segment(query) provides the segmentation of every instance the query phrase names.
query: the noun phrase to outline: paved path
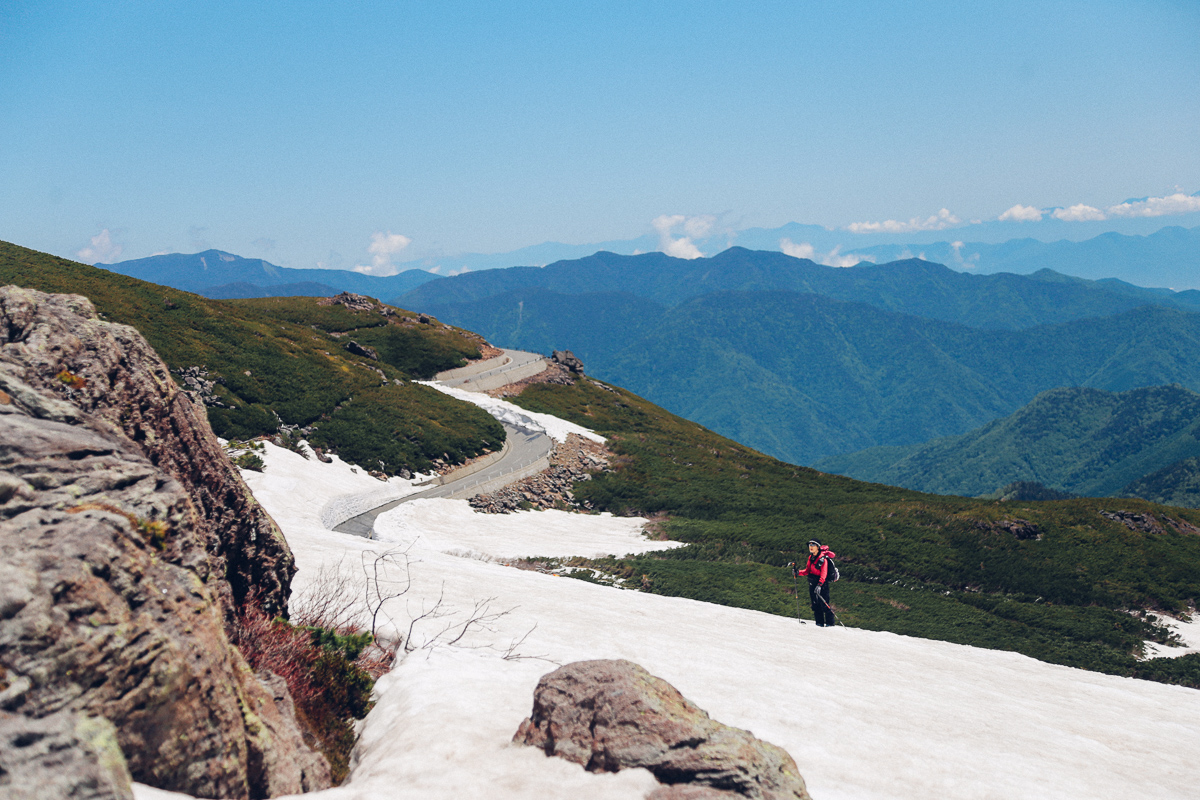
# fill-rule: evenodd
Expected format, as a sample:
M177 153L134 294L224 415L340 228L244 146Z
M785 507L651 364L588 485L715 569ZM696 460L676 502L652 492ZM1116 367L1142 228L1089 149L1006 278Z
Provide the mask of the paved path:
M492 491L542 469L549 464L538 464L548 457L553 448L553 439L542 433L532 433L505 423L508 451L497 461L483 469L457 480L453 480L389 502L349 519L335 527L335 531L373 538L374 524L379 515L409 501L421 498L448 498L469 497L482 492ZM437 380L468 391L482 391L488 388L496 388L543 370L545 359L540 355L521 351L505 350L502 356L439 374Z
M448 386L460 388L469 391L485 391L506 385L541 372L548 366L547 360L539 354L514 350L504 350L502 355L460 368L439 373L436 380Z

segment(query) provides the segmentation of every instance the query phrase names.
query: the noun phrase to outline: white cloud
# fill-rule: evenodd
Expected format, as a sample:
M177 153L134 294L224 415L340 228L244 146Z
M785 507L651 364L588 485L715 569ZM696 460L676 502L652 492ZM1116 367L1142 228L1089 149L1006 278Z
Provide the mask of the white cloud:
M875 263L874 257L862 255L851 254L841 255L841 245L835 246L829 253L823 254L815 252L815 248L808 242L797 244L784 237L780 242L780 250L790 256L798 258L808 259L820 264L833 267L850 267L863 262Z
M90 264L103 263L113 263L121 254L124 246L113 241L110 231L106 228L96 235L90 238L90 244L77 252L76 256L79 261Z
M1057 219L1070 222L1081 221L1100 221L1106 219L1105 213L1099 209L1085 204L1078 204L1065 208L1055 209L1050 215Z
M1200 196L1183 194L1181 191L1168 196L1147 198L1143 200L1128 202L1113 206L1107 209L1109 215L1123 217L1153 217L1169 215L1191 213L1200 211Z
M804 243L798 244L794 243L788 238L782 238L780 241L780 250L787 255L797 258L815 260L816 253L814 247L809 243Z
M971 269L977 266L981 255L977 252L964 257L962 251L965 245L961 240L950 243L956 263L965 269Z
M960 224L961 220L947 209L943 208L936 214L924 219L912 218L907 221L887 220L883 222L867 222L853 223L847 226L847 230L856 233L904 233L918 231L942 230Z
M359 265L354 267L354 271L364 274L380 276L388 276L396 274L398 270L392 263L392 257L407 247L413 241L409 237L399 234L376 232L371 235L371 243L367 250L372 257L372 265Z
M1004 212L998 217L999 221L1034 222L1042 220L1043 212L1039 209L1035 207L1016 204Z
M670 256L685 259L702 258L703 254L691 239L706 235L711 229L717 218L711 215L688 217L677 215L661 215L652 220L652 224L659 234L661 251ZM679 238L674 238L673 231L681 226L687 235Z

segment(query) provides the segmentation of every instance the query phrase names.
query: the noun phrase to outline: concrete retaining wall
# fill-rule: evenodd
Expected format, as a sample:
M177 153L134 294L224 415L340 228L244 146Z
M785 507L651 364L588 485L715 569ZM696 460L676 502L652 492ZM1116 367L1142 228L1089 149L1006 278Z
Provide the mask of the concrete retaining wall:
M506 439L501 450L487 455L465 466L461 467L443 475L439 475L431 481L418 485L422 487L437 486L443 485L451 481L462 479L478 472L490 466L504 457L511 449L511 443Z
M444 381L465 377L501 367L513 360L511 356L505 354L486 360L472 363L463 367L442 371L435 376L435 380Z
M483 376L478 379L469 379L460 384L459 388L469 391L481 392L502 387L509 384L540 373L548 367L548 363L544 358L516 366L492 375Z

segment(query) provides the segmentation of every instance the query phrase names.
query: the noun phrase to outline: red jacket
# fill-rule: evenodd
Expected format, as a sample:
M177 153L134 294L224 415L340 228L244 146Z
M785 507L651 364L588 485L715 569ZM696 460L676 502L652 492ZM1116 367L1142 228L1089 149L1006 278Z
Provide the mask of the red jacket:
M819 575L819 584L823 584L826 580L828 571L828 564L827 557L832 558L836 558L836 553L830 551L828 546L822 545L816 555L809 554L807 564L801 569L797 569L795 573L797 577L808 575Z

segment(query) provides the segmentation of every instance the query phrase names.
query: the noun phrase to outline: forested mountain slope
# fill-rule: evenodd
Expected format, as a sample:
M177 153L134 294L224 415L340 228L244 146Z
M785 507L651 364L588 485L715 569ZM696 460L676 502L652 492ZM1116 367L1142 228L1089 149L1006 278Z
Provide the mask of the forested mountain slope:
M1148 486L1137 492L1136 485L1149 476L1200 456L1200 395L1178 386L1157 386L1116 393L1084 388L1058 388L1043 393L1018 411L961 436L949 437L905 448L877 448L824 460L814 465L819 469L862 479L942 494L983 495L1015 481L1037 482L1051 488L1086 496L1108 496L1130 494L1146 497ZM1175 494L1170 499L1177 504L1195 505L1200 497Z

